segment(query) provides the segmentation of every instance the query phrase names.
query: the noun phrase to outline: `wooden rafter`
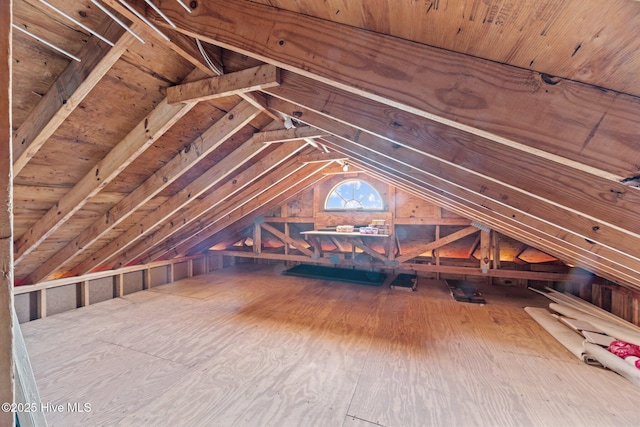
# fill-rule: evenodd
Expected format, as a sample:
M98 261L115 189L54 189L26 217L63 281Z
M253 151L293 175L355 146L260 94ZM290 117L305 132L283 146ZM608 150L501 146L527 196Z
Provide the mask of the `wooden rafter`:
M370 151L350 148L346 150L344 145L335 145L327 141L330 147L358 159L358 163L379 179L432 202L462 216L476 219L496 230L535 247L544 247L548 253L587 269L595 269L600 274L625 283L637 289L640 278L637 271L622 264L609 261L601 256L601 252L606 252L606 248L598 248L598 252L581 249L580 245L585 245L584 239L573 238L562 230L555 230L553 226L534 219L522 216L515 220L512 214L496 212L499 205L488 203L486 199L479 197L464 189L449 189L446 181L439 179L433 179L434 183L427 182L418 174L406 172L407 167L401 166L402 173L393 169L393 163L384 157L373 155ZM442 192L442 188L448 189L447 193Z
M84 274L108 260L113 258L152 230L185 205L201 195L225 176L224 172L212 168L205 172L169 199L139 222L117 238L86 259L74 268L74 273L78 275ZM257 116L260 112L244 101L243 101L225 116L219 127L215 125L203 133L200 139L201 146L198 151L198 160L202 159ZM184 172L197 162L182 163ZM232 168L238 165L228 165Z
M330 116L359 129L352 137L363 145L374 136L388 141L381 153L394 158L397 152L408 149L432 171L454 178L461 178L458 183L504 204L519 208L546 220L558 224L579 235L630 254L640 255L640 235L635 231L640 230L640 194L623 185L509 147L499 146L483 139L371 101L283 71L281 87L268 90L273 94L326 116ZM273 100L271 106L287 114L301 114L304 110L289 106L285 111L277 107L277 101ZM396 119L392 122L378 119L390 115ZM601 194L611 194L617 196L604 198ZM309 96L310 86L315 96ZM303 115L299 119L310 123ZM353 112L368 111L367 115Z
M432 185L411 176L399 174L380 163L374 163L365 167L369 173L381 180L397 186L405 191L423 198L460 215L477 219L506 235L509 235L534 247L544 247L547 252L558 258L566 260L587 270L594 269L601 275L616 281L620 281L635 289L640 289L640 276L636 271L621 264L613 264L599 255L582 249L574 243L581 244L580 238L574 242L568 242L561 232L552 233L547 224L533 220L523 223L521 218L517 222L509 215L498 215L489 207L483 205L483 200L475 200L472 194L461 192L468 199L452 194L443 194L440 188L441 184ZM365 162L372 157L368 152L361 160ZM352 151L348 151L350 156L359 158L358 154Z
M205 227L193 234L187 239L173 250L172 254L192 252L191 250L199 251L205 249L200 246L204 242L210 237L227 226L252 213L262 209L268 209L271 203L277 204L290 195L296 193L323 178L319 172L326 164L308 164L278 182L267 190L260 192L255 198L246 198L236 201L236 206L232 209L228 209L226 214L220 216L221 211L214 215L215 221L210 221L210 225Z
M143 22L129 10L116 0L100 0L110 7L144 29L144 33L156 43L173 51L204 72L211 76L216 76L220 74L211 69L196 46L195 37L186 35L178 32L170 28L163 28L164 34L168 36L169 41L160 36ZM261 94L253 92L247 92L243 93L237 93L240 97L275 120L283 123L283 118L274 113L267 108L264 98ZM142 7L137 10L144 14Z
M279 85L279 69L272 65L266 64L261 66L255 67L237 72L190 82L167 88L167 100L169 104L178 103L200 102L213 99L220 98L272 87Z
M145 263L154 260L171 248L166 248L168 242L171 237L221 204L226 200L234 196L246 186L255 181L263 182L261 178L267 173L295 154L306 143L293 143L293 145L280 147L255 163L247 169L234 175L232 173L238 167L264 149L265 145L250 139L211 169L220 169L229 178L214 191L179 212L168 219L164 223L134 246L112 261L112 265L123 265L130 262L139 263Z
M220 119L191 144L186 147L177 155L132 192L68 244L30 274L25 281L34 283L46 277L57 269L69 259L85 251L103 235L130 216L133 212L185 173L190 167L198 162L220 145L226 138L234 133L255 117L258 111L246 102L241 102Z
M87 172L83 178L53 206L22 236L15 242L15 261L17 265L43 241L52 234L113 180L121 172L142 154L179 120L194 107L197 103L188 103L176 105L169 105L165 99L130 131L106 156ZM198 70L193 72L188 76L187 80L201 77L202 73Z
M27 163L40 149L49 138L67 118L118 60L135 38L112 20L107 20L105 26L98 31L109 39L116 40L115 46L110 47L94 37L90 38L77 55L82 62L71 61L66 68L17 130L13 138L13 158L14 166L13 173L16 177Z
M627 261L632 265L639 264L632 254L640 251L634 244L634 232L607 225L607 233L599 233L600 229L590 220L572 210L544 200L527 191L522 191L510 185L503 184L497 177L502 177L506 170L494 171L486 171L491 177L472 173L449 160L444 160L427 153L424 141L408 139L405 147L334 120L311 110L282 100L272 99L270 105L286 114L298 113L305 122L340 136L339 146L349 141L349 147L356 146L367 153L362 155L368 159L376 158L379 163L396 163L395 172L402 174L415 174L432 182L439 182L438 186L451 194L472 193L474 198L479 199L478 206L491 206L496 213L501 212L520 222L533 221L537 223L557 223L563 230L553 231L552 236L564 235L580 246L592 251L598 245L597 256L601 256L607 251L609 260L626 265ZM486 160L493 165L498 159L489 160L483 153L479 158L475 158L473 164L479 164ZM589 211L584 198L579 202L584 211ZM527 184L527 188L541 183L536 178L536 183ZM551 225L543 225L543 229L555 228ZM323 106L325 110L331 109L330 103ZM355 114L350 114L349 118L356 121ZM457 151L459 156L465 156L464 151ZM611 210L616 211L616 206L609 205ZM401 140L401 131L395 135ZM589 237L589 242L584 239L586 233ZM555 185L559 182L555 180L549 185ZM496 169L504 169L501 163ZM313 102L308 97L304 102ZM487 165L480 166L483 172ZM549 190L540 188L541 193ZM607 201L599 201L605 206ZM546 172L552 174L553 168ZM636 208L627 206L631 211ZM600 238L591 240L596 235ZM592 201L597 204L595 196ZM570 195L568 199L578 195ZM603 244L597 244L599 239Z
M264 163L264 159L245 171L239 174L232 180L209 195L201 203L212 203L212 209L207 208L200 217L186 225L180 231L167 238L159 245L145 247L149 251L141 260L159 258L201 231L240 207L245 201L257 198L268 189L277 185L284 179L298 171L302 166L296 159L291 157L294 152L290 148L285 152L279 148L280 153L275 153L276 167Z
M501 145L563 163L573 162L575 167L594 175L612 179L629 176L637 169L629 159L634 157L631 135L640 134L640 124L629 111L639 111L640 107L634 97L568 80L550 82L539 73L432 47L243 0L231 0L223 2L200 2L191 15L174 2L162 1L162 9L178 27L178 31L295 72L353 93L491 140ZM600 140L612 144L606 151L615 155L606 155L599 146Z

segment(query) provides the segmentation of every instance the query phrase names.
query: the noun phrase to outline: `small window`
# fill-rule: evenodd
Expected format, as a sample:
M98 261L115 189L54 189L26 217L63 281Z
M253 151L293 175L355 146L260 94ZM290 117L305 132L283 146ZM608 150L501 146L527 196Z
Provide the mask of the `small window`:
M339 182L329 193L325 202L325 210L384 210L382 199L379 192L368 183L359 179L352 179Z

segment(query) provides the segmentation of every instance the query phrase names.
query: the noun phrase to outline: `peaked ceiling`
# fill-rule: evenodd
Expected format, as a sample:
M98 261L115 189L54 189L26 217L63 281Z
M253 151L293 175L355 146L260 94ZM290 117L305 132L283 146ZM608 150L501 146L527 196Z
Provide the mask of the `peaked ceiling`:
M567 0L517 2L510 0L325 0L199 1L154 0L165 19L144 2L130 0L131 10L118 0L14 0L12 123L13 127L15 270L18 285L196 251L211 236L232 228L243 217L272 207L319 181L342 157L380 179L574 265L633 289L640 290L640 153L637 140L640 130L640 37L640 2ZM79 62L17 30L25 30L78 58ZM104 10L126 22L133 32L124 31ZM104 37L110 44L89 33L87 27ZM290 118L296 127L284 126Z

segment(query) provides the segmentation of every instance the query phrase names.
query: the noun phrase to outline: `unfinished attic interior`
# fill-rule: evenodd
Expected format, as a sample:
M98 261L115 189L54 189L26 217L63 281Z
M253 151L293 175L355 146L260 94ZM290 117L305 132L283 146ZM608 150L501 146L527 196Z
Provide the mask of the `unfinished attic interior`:
M628 0L457 0L420 2L405 0L5 0L0 3L0 147L1 177L0 402L14 403L0 413L0 427L19 425L269 426L582 425L636 425L640 416L640 70L640 2Z

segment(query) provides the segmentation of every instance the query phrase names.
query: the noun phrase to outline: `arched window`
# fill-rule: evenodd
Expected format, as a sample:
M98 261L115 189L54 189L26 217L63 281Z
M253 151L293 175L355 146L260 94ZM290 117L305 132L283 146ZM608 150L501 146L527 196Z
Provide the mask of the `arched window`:
M365 181L358 179L351 179L340 182L332 188L325 201L325 210L383 210L384 208L380 194L375 188Z

